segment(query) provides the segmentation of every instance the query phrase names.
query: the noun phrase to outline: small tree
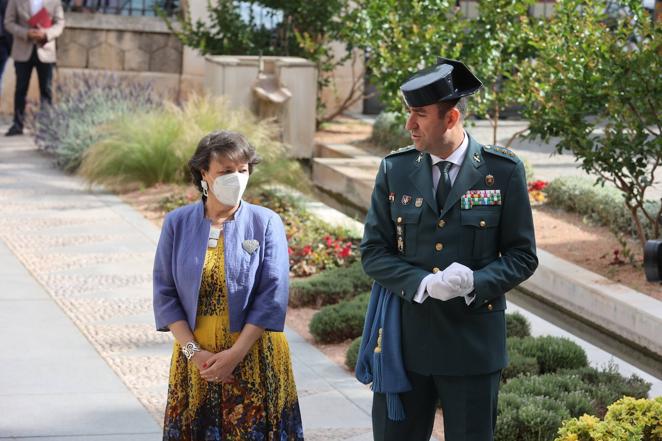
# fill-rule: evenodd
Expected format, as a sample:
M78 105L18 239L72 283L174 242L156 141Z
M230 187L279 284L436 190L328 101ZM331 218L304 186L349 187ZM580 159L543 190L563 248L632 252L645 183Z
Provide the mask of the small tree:
M434 64L438 56L456 58L460 53L462 42L461 37L464 20L454 6L456 2L445 0L357 0L355 6L347 15L343 32L343 40L348 42L350 46L359 47L367 52L367 64L372 73L372 80L381 93L380 98L388 110L399 112L403 110L398 88L416 71L423 67Z
M492 0L479 2L479 17L470 22L464 38L463 51L463 58L484 84L478 96L472 100L472 111L477 115L486 117L491 123L493 130L493 144L497 143L498 122L501 112L507 107L518 104L519 98L516 73L522 63L535 52L530 44L525 31L531 19L528 15L529 8L536 0Z
M399 88L417 69L435 64L438 56L459 59L466 63L485 85L480 93L471 99L471 112L489 119L493 127L493 140L496 144L499 115L503 109L518 102L517 88L514 84L518 67L535 50L529 43L523 28L529 23L528 8L535 0L499 0L480 2L478 19L471 20L461 14L454 2L442 0L423 1L373 0L360 0L346 21L345 40L367 51L369 57L367 63L372 73L372 80L381 92L381 99L388 110L402 113Z
M662 160L662 115L658 106L662 99L662 28L654 26L638 0L621 1L622 10L606 12L610 2L605 0L562 0L557 2L556 15L533 35L532 43L538 51L535 61L526 64L521 73L519 82L525 105L524 114L529 121L531 134L546 140L558 136L557 152L569 151L573 153L585 171L597 175L599 184L612 183L622 192L642 245L647 238L659 237L662 206L646 201L646 192L654 182L654 174Z

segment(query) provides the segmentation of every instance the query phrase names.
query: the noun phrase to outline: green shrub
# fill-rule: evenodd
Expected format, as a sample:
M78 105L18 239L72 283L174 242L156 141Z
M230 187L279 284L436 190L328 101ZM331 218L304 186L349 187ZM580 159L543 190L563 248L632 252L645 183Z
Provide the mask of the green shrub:
M360 295L353 299L348 301L343 301L335 305L330 305L323 308L314 315L309 325L310 331L317 342L322 343L333 343L342 341L351 338L356 338L362 334L365 315L370 295L368 292Z
M507 340L508 348L510 354L519 353L527 357L533 357L537 360L541 374L555 372L561 369L574 369L588 366L588 360L584 351L579 345L566 338L555 337L551 336L544 336L540 337L511 338Z
M372 279L365 274L359 261L357 261L345 268L332 268L307 278L294 280L290 285L290 305L295 307L306 306L321 306L336 303L341 300L350 298L355 296L370 289L372 284Z
M547 201L550 205L581 214L587 222L608 227L613 231L637 236L637 232L629 211L625 205L622 192L613 187L597 185L594 180L583 177L560 177L551 181L545 189ZM645 208L649 212L658 212L660 205L660 201L648 201ZM649 225L642 217L641 221L643 226Z
M586 390L587 386L579 377L574 375L547 374L545 375L540 375L514 378L501 387L501 391L505 393L513 393L520 396L536 396L552 398L558 401L569 412L571 416L578 416L586 412L593 413L593 408L590 396Z
M346 354L345 364L349 369L353 371L355 369L362 338L363 337L358 337L354 339L348 348Z
M187 163L202 137L214 130L231 130L243 133L264 161L254 169L248 187L255 188L265 184L282 183L299 187L306 187L307 179L298 162L288 159L285 146L277 141L278 129L273 121L258 121L249 111L232 109L226 99L193 96L181 107L170 104L148 112L136 112L109 123L103 133L104 137L86 151L80 173L88 182L110 185L132 183L138 183L149 186L158 182L169 183L183 183L189 181Z
M631 397L625 397L610 406L602 422L596 416L584 415L578 418L574 418L564 422L555 441L627 441L631 440L644 441L658 441L662 439L662 397L658 397L652 400L644 399L635 399Z
M509 363L507 367L503 369L501 379L505 382L520 375L535 375L539 373L539 368L538 363L535 357L529 357L525 356L520 353L515 352L509 356Z
M529 322L519 311L514 313L509 313L505 315L506 321L507 337L527 337L531 335L531 327Z
M56 100L52 106L43 106L35 116L33 121L36 145L41 149L55 155L57 166L72 173L78 169L85 151L104 137L100 128L116 119L129 114L139 114L158 108L161 104L154 94L150 83L141 83L128 80L112 74L79 74L66 78L62 78L56 83L55 90Z
M540 396L524 396L509 392L502 391L499 398L497 423L495 435L495 441L552 441L558 428L563 420L569 417L569 413L562 404L552 398Z
M412 144L411 136L408 131L404 129L405 121L401 114L393 112L382 112L376 119L373 128L371 140L376 144L381 147L388 150L395 150L402 147L407 146Z
M592 398L594 410L593 414L600 417L604 415L608 406L620 398L627 395L636 398L646 398L652 385L636 375L625 377L618 373L617 369L614 365L610 365L605 369L600 371L592 367L588 367L572 370L562 370L558 373L565 374L569 374L577 376L587 385L587 389Z

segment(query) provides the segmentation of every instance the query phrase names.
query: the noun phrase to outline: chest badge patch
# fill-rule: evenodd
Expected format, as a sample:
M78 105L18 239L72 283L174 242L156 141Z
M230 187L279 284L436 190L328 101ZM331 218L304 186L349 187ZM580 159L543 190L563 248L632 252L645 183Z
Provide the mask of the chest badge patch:
M395 201L395 194L396 193L393 192L389 193L388 200L391 204L392 203Z
M402 205L408 205L411 201L412 197L409 195L403 195L401 201Z
M423 202L423 198L421 196L420 198L416 198L415 203L415 207L420 208L422 206Z
M491 186L495 185L494 184L494 176L490 174L489 174L485 177L485 181L486 185Z
M461 209L466 210L470 209L475 206L496 206L502 203L501 190L496 190L468 190L461 198Z

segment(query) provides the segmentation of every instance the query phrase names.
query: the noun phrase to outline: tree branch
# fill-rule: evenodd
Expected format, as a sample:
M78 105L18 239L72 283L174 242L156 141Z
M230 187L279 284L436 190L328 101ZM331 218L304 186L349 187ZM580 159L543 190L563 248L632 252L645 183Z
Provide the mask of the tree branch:
M511 148L510 147L513 141L524 133L528 131L530 129L527 127L514 133L511 137L507 142L505 147Z

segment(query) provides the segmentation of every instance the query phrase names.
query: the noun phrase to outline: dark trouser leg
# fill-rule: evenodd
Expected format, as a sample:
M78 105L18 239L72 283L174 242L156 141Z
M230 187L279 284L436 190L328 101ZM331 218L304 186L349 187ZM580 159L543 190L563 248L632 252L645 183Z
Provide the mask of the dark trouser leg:
M437 397L432 377L408 372L407 375L413 387L412 391L400 394L406 417L405 421L393 421L388 419L386 399L385 394L375 393L373 399L372 417L374 441L430 441L434 420L436 400Z
M32 70L34 66L34 60L36 57L36 49L35 49L30 59L25 62L19 62L15 61L16 85L14 103L14 126L23 130L26 102L26 98L29 86Z
M42 107L45 105L52 105L52 85L53 69L54 63L43 63L37 59L35 63L39 82L40 94L40 103Z
M444 418L445 441L493 441L493 436L496 425L498 392L501 371L488 374L472 376L434 376L434 383L441 401Z
M11 48L7 43L5 37L0 37L0 96L2 93L2 79L6 63L10 55Z

